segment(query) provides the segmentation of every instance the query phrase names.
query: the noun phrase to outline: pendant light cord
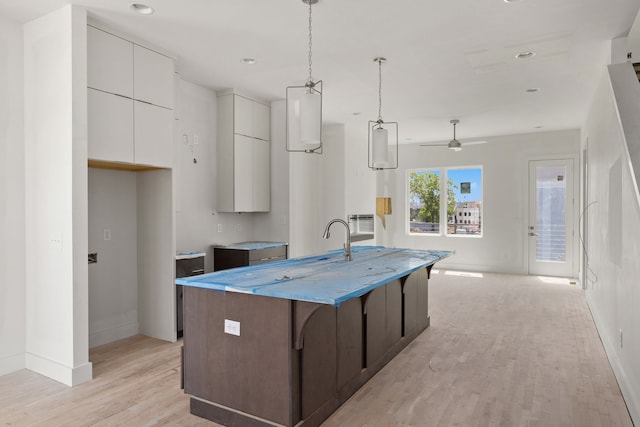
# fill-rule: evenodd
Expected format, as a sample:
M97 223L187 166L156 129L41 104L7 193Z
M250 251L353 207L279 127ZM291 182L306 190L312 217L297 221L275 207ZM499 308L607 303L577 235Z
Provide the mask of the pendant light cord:
M308 85L313 86L312 71L312 3L313 2L309 1L309 17L308 21L309 33L309 43L308 45L309 49L308 58L309 68L309 72Z
M382 97L381 93L382 87L382 76L381 72L382 60L378 60L379 68L379 102L378 119L378 123L382 123L381 109L382 103Z

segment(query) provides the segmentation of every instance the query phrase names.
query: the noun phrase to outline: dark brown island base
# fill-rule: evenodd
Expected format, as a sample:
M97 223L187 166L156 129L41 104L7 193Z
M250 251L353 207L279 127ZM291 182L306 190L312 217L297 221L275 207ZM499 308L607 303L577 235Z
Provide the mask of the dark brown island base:
M183 380L185 393L191 394L191 413L227 426L317 426L425 329L429 326L428 299L428 275L434 263L451 252L399 250L376 247L356 250L353 262L342 261L339 253L279 262L267 267L261 266L230 270L232 277L216 273L184 279L184 314ZM248 284L245 288L231 285L244 277ZM292 285L303 290L290 297L278 296L291 294ZM330 291L315 289L326 284L331 277ZM416 262L418 253L423 253L422 262Z

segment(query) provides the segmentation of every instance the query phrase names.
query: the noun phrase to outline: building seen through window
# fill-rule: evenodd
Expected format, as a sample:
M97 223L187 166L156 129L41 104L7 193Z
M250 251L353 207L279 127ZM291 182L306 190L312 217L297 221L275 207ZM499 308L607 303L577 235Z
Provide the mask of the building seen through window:
M408 210L409 214L408 229L410 234L435 235L467 235L478 236L482 234L482 168L477 166L472 168L448 168L415 170L410 172L408 181L409 189Z

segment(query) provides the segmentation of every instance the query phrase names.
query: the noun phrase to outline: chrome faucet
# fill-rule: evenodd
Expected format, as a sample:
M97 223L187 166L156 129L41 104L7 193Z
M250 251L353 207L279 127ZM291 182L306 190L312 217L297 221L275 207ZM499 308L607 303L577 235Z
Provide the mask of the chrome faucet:
M324 231L323 236L324 239L329 239L330 235L330 228L333 223L338 222L344 225L346 229L346 243L344 246L344 255L346 261L352 261L351 248L350 228L348 223L341 219L332 219L327 225Z

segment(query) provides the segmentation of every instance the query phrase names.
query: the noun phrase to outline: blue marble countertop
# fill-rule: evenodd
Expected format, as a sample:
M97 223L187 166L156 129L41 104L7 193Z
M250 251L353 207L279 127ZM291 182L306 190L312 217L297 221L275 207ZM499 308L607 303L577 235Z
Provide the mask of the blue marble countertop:
M429 266L442 259L452 255L451 251L422 250L380 247L381 246L352 246L353 261L345 262L342 250L331 251L325 254L291 259L247 267L243 267L176 279L175 284L231 292L243 293L328 304L336 306L349 299L361 296L373 289L425 267Z
M276 247L285 246L288 244L285 242L268 242L264 241L264 242L255 241L253 242L245 242L235 243L223 246L221 247L232 249L251 250L255 250Z

